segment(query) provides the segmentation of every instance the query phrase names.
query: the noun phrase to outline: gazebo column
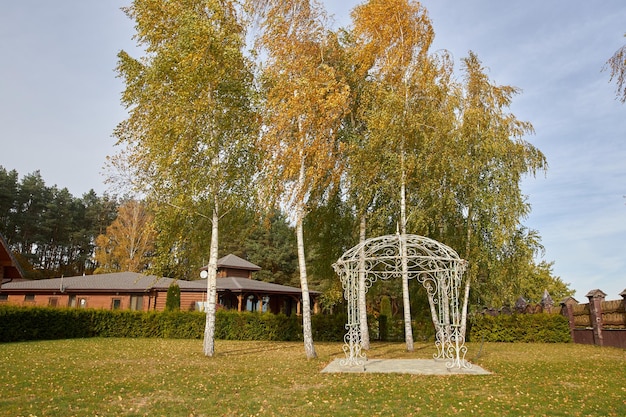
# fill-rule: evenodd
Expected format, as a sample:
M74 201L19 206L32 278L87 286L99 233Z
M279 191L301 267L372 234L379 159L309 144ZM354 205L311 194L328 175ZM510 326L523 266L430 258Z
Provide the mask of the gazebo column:
M242 293L241 293L237 295L238 305L238 311L241 312L243 311L243 301L244 297Z
M346 351L346 359L340 363L345 366L364 366L366 358L362 351L362 341L360 323L360 313L358 300L359 286L359 276L358 271L348 268L346 272L346 277L347 285L345 286L344 293L347 303L347 333L344 337L344 341L347 345L347 350L345 346L343 351Z

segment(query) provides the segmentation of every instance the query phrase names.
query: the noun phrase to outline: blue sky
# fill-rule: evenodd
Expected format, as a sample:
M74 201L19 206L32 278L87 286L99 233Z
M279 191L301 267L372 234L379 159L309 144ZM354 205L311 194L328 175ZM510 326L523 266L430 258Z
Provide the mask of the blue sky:
M619 0L595 2L576 0L532 0L501 2L482 0L432 0L421 3L428 9L436 34L434 49L448 49L458 63L471 50L477 53L495 83L519 87L524 91L514 99L512 111L518 118L533 123L537 134L526 138L547 156L549 167L547 174L523 180L523 190L534 210L524 224L539 231L546 250L544 260L555 261L554 272L576 290L576 298L583 303L588 290L599 288L608 294L608 299L617 299L626 286L626 162L626 106L615 100L615 85L608 82L609 73L600 71L607 59L626 42L626 2ZM120 10L128 1L60 0L53 2L22 0L4 4L0 16L0 135L1 140L0 165L24 175L39 169L48 186L66 187L77 197L93 188L100 195L106 190L102 169L106 156L116 153L112 131L126 114L119 101L123 85L115 76L116 54L121 48L134 54L133 24ZM327 10L334 15L338 25L349 24L349 10L359 2L326 0Z

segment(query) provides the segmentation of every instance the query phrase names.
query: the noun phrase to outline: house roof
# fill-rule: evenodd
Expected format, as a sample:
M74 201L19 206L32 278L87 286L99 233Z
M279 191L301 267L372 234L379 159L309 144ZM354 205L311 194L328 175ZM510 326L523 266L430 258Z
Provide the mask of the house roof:
M239 277L225 277L221 278L217 278L217 287L218 291L245 292L259 292L271 294L301 294L301 289L299 288L261 281ZM312 294L320 294L316 291L308 291ZM206 280L201 280L206 285Z
M233 254L229 254L217 260L217 268L225 268L255 271L261 270L262 268L252 263Z
M218 292L228 291L236 293L250 292L254 292L272 294L301 294L300 288L265 282L243 277L221 277L216 279L216 287ZM207 291L207 279L201 279L199 280L188 281L180 280L176 281L182 291ZM169 285L169 284L162 286L160 282L156 287L160 289ZM310 290L310 294L319 294L319 292Z
M6 278L10 279L14 279L23 278L24 274L19 264L16 260L9 248L7 243L1 233L0 235L0 268L3 268L3 274L0 274L4 280Z
M203 292L207 291L207 280L186 281L131 272L114 273L58 278L17 281L3 284L0 289L4 292L94 292L102 293L117 292L130 292L139 293L166 289L173 283L178 284L182 291ZM292 294L296 295L302 293L300 288L287 286L239 277L226 277L217 279L217 292L229 291L237 293L248 292L253 292L271 294ZM311 295L320 294L315 291L310 291Z
M63 291L74 292L79 291L102 292L146 292L156 286L169 286L173 279L146 275L132 272L121 272L115 273L90 275L34 280L27 280L10 282L2 285L1 289L4 291L18 290L25 291Z

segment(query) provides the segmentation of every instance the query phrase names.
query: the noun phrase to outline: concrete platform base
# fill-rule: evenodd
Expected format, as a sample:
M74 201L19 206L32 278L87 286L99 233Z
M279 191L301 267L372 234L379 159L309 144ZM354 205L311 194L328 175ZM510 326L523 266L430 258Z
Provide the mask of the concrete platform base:
M490 373L479 366L474 364L469 368L447 368L445 360L423 359L370 359L366 360L364 366L340 366L341 359L335 359L320 372L325 373L398 373L428 375L489 375Z

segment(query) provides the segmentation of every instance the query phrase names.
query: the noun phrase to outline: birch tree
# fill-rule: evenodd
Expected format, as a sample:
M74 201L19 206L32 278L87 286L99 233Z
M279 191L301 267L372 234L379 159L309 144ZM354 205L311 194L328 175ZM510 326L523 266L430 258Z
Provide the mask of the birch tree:
M261 17L261 32L258 43L266 56L262 76L264 91L264 126L259 145L265 156L263 174L266 181L265 194L270 201L273 196L279 196L281 205L290 211L295 222L302 301L302 310L304 345L307 358L316 357L311 328L311 312L305 256L303 229L303 221L308 209L323 200L330 185L337 182L341 173L341 161L342 147L337 138L341 120L345 111L349 90L326 59L328 46L323 11L318 3L305 0L296 0L288 2L268 0L258 7Z
M373 81L368 78L369 67L367 62L363 62L359 59L361 53L354 37L353 31L341 29L338 33L339 68L350 88L349 110L343 122L341 132L342 139L347 145L345 173L342 183L342 187L347 197L347 201L353 209L358 220L358 234L359 244L363 244L367 237L368 218L376 209L376 205L380 204L385 191L380 177L383 172L381 162L377 152L371 150L369 146L369 135L367 129L367 124L361 104L367 103L368 84ZM370 345L367 315L367 275L364 269L364 259L359 263L358 280L358 302L361 343L362 349L369 349Z
M497 261L507 257L507 250L516 244L529 245L528 239L522 243L518 238L522 220L529 214L530 207L521 191L520 185L523 175L535 175L538 171L547 169L546 157L523 137L534 132L532 125L528 122L518 120L513 114L508 112L513 96L519 93L519 89L509 86L502 86L492 83L485 73L485 69L475 53L470 52L469 56L463 59L464 78L459 111L458 132L454 140L449 143L456 156L451 167L451 184L455 190L458 203L457 213L463 220L462 237L464 245L464 257L470 261L471 267L467 279L475 279L481 268L483 276L497 267ZM489 285L504 285L495 281L495 276L491 273ZM511 279L510 275L501 279Z
M170 232L162 233L170 240L158 242L157 251L174 260L186 259L189 245L197 245L199 241L189 241L175 216L185 217L190 228L196 231L210 221L210 237L207 288L208 303L203 352L208 356L214 355L215 295L219 219L238 196L240 201L251 181L256 119L250 100L253 80L250 64L243 55L245 29L234 1L187 0L178 2L162 0L136 0L123 11L136 23L136 40L146 54L137 60L122 50L118 56L118 74L126 84L121 100L127 107L130 116L118 126L115 132L119 145L125 145L126 159L134 174L136 188L157 203L157 224ZM206 247L206 233L201 246ZM194 265L196 272L201 265Z
M428 51L433 39L434 32L426 11L419 3L405 0L371 0L353 10L354 29L355 59L366 77L372 81L368 85L367 102L362 106L367 125L368 137L367 152L372 152L384 160L378 163L381 177L386 177L385 185L392 187L396 183L400 214L398 232L403 243L407 232L407 174L416 163L423 149L424 131L429 126L421 117L421 106L427 99L424 85L430 81L422 76L427 73L422 69L429 64ZM413 342L408 285L408 269L406 259L406 245L401 244L403 301L406 345L409 351L413 351Z

